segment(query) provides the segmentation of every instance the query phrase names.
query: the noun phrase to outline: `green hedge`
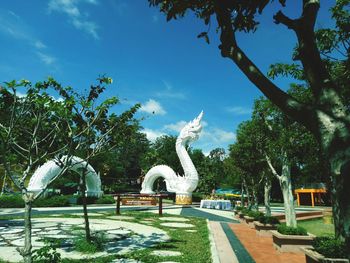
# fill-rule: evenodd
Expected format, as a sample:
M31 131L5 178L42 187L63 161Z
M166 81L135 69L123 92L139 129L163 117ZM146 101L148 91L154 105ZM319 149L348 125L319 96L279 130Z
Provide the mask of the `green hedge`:
M263 216L263 213L258 211L249 211L248 213L247 211L247 216L254 218L254 220L258 220L259 217Z
M278 224L280 223L278 219L278 218L271 216L260 215L262 216L258 217L258 221L263 224L269 224L273 225Z
M70 196L52 196L54 197L44 198L40 198L36 200L33 204L33 207L56 207L69 206L69 204L68 200ZM3 208L23 208L24 206L24 202L21 195L17 194L15 195L6 195L0 196L0 207Z
M235 206L234 210L235 209L237 211L241 211L246 208L243 206Z
M345 242L330 236L324 236L322 237L316 237L314 241L313 242L313 246L316 251L326 257L331 258L347 258Z
M277 229L278 232L285 235L301 235L306 236L307 234L307 230L305 228L301 227L289 227L285 225L279 225Z
M193 192L192 195L192 201L195 202L200 202L203 198L204 200L206 195L204 193L198 192Z
M97 199L95 203L98 204L114 204L115 202L114 198L112 197L114 196L109 195L105 195L103 196L98 199Z
M15 195L4 195L0 196L0 208L23 208L24 206L24 202L21 196L22 195L17 194Z
M69 200L73 197L77 198L77 204L80 205L82 204L82 196L63 195L57 196L48 197L46 198L42 197L34 201L33 207L59 207L70 206ZM0 196L0 208L24 208L24 202L20 194L14 194L12 195L6 195ZM87 204L114 204L115 202L114 197L110 195L106 195L99 198L95 197L87 197Z
M34 201L33 206L34 207L60 207L69 206L69 200L70 196L66 195L67 196L54 196L47 198L40 198Z

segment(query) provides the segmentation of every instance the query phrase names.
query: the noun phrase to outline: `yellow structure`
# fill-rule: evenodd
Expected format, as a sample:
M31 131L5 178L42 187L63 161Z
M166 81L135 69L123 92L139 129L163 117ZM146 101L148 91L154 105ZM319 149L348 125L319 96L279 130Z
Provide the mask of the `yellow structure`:
M325 194L327 193L326 189L323 188L317 189L312 188L308 189L300 188L302 189L297 189L294 191L297 196L297 205L300 206L301 204L301 199L305 199L306 198L302 198L306 195L310 195L311 199L311 206L314 207L316 203L317 204L321 204L321 194Z
M191 205L192 203L192 195L186 194L178 194L177 192L176 197L176 199L175 204L180 205Z

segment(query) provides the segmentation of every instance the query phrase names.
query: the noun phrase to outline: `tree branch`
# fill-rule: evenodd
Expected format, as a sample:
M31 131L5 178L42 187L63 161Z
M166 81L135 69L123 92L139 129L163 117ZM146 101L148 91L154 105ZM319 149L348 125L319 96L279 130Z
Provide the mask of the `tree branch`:
M276 24L280 24L280 23L285 25L290 29L295 29L297 26L297 20L290 19L290 18L285 15L284 15L282 11L278 11L273 17L274 21Z
M231 11L223 7L220 1L216 1L215 8L218 23L221 30L221 34L220 39L222 44L220 46L222 56L229 58L233 61L248 78L261 92L284 112L307 127L308 129L318 133L317 125L314 110L310 107L297 101L270 81L260 70L246 55L239 47L237 44L231 22Z
M281 179L281 176L278 174L273 166L269 157L266 153L265 156L265 158L268 165L273 175L279 180Z

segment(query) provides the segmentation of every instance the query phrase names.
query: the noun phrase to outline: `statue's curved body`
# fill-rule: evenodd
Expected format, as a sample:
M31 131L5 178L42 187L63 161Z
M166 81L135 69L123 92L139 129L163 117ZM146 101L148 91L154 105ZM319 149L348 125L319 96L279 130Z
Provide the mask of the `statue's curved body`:
M60 165L54 160L50 160L38 168L34 173L29 182L27 190L36 193L40 193L44 189L46 189L47 185L52 181L58 176L62 169ZM95 196L100 197L103 193L101 190L101 181L99 175L95 171L92 166L82 159L75 156L69 159L70 163L69 170L79 173L81 173L83 169L87 169L86 176L86 196ZM61 162L66 162L67 156L61 157Z
M200 133L202 128L201 123L203 112L201 112L197 118L190 122L181 130L176 142L176 151L185 174L182 176L176 174L173 169L165 165L158 165L150 169L147 173L142 184L141 193L145 193L149 194L154 193L153 189L153 185L156 180L161 177L165 180L167 191L176 193L176 204L190 204L192 201L192 193L196 188L199 180L197 171L186 149L186 145L198 139Z

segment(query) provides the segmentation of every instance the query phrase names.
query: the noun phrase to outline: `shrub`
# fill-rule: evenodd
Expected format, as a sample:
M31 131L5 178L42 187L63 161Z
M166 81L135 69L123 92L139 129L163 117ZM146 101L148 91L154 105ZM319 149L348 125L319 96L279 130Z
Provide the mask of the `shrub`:
M58 248L57 244L50 242L45 242L45 246L42 247L33 251L33 261L37 263L57 263L61 262L61 254L55 250Z
M86 196L87 202L87 204L94 204L98 198L96 197L88 196L87 198ZM82 205L83 203L83 199L81 195L80 194L77 198L77 203L78 205Z
M259 217L264 215L262 214L264 213L262 213L258 211L248 211L247 214L247 216L254 218L254 220L258 220Z
M112 197L114 196L109 195L105 195L103 196L98 199L97 199L95 203L98 204L114 204L115 202L114 198Z
M14 194L12 195L4 195L0 196L0 208L23 208L24 206L24 202L21 195L19 194Z
M240 211L244 216L248 214L250 210L248 208L244 207L244 208L240 210L242 211Z
M96 233L91 236L91 240L90 242L86 240L85 235L80 235L76 238L74 239L73 243L76 250L80 252L87 253L95 253L99 251L102 251L104 247L104 243L106 242L106 238L104 233L103 232L99 232L97 233Z
M316 237L314 241L313 242L313 246L316 251L326 257L331 258L347 258L346 251L346 247L345 242L330 236L324 236L322 237Z
M240 211L246 208L243 206L235 206L235 210Z
M205 199L205 194L198 192L193 192L192 195L192 201L195 202L199 202L203 199Z
M285 225L279 225L277 229L278 232L285 235L307 235L307 230L304 228L299 226L294 228L295 227L289 227Z
M69 206L69 200L70 196L51 196L53 197L45 198L40 198L34 201L33 206L36 207L60 207Z
M268 216L262 215L258 217L258 221L263 224L269 224L273 225L278 224L280 223L278 219L278 218L272 216Z

